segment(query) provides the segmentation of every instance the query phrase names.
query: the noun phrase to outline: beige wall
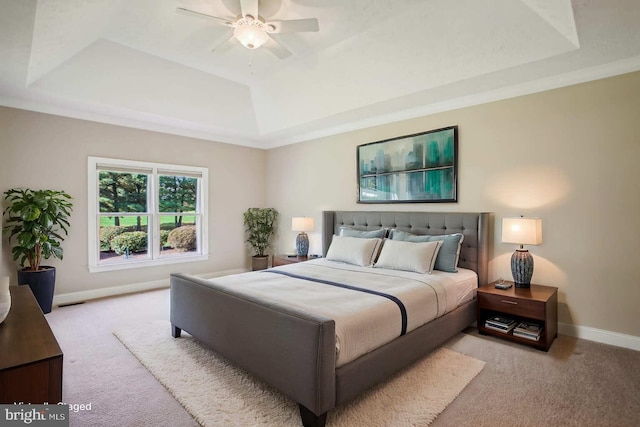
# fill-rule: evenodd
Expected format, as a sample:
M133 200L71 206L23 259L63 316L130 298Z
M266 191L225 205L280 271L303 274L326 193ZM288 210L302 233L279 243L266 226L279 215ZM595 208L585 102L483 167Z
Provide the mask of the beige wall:
M359 210L489 211L495 214L493 255L490 264L490 279L511 277L509 259L516 246L500 243L501 217L514 215L538 216L543 219L543 245L529 248L536 260L533 282L559 287L560 322L640 336L640 318L637 314L640 301L640 183L640 72L617 77L493 103L442 113L270 150L267 155L267 203L281 211L280 232L276 245L279 252L294 252L295 233L290 231L291 216L313 216L320 231L321 212L326 209ZM427 204L357 205L356 146L363 143L449 126L459 125L459 198L456 204ZM320 233L311 233L311 252L320 252Z
M613 78L509 100L419 118L265 151L0 107L0 192L13 187L64 189L76 199L70 235L64 244L65 260L50 262L58 267L57 294L167 279L169 272L205 273L247 267L248 253L243 240L242 212L251 206L273 206L281 212L280 227L275 246L277 252L293 252L295 233L290 231L291 216L314 216L317 232L311 234L311 252L320 253L321 210L330 209L422 210L443 211L489 211L495 214L493 257L490 264L490 278L510 277L509 260L515 246L500 243L500 218L513 215L542 216L544 244L529 248L536 259L534 282L560 287L560 322L640 336L640 316L636 316L640 295L640 264L636 259L640 253L640 168L636 167L640 154L640 72ZM149 268L90 274L87 269L87 156L113 157L209 167L210 261ZM357 205L355 146L368 142L453 125L459 125L459 202L455 204ZM2 241L0 275L10 274L15 284L15 266L10 258L10 247ZM44 171L29 174L30 168Z
M242 213L249 207L263 205L265 197L265 152L260 150L74 119L7 108L0 108L0 192L14 187L43 188L65 190L74 197L74 210L71 220L70 234L63 244L64 261L52 260L46 262L57 267L56 295L73 292L168 279L170 272L206 273L247 267L249 263L242 222ZM209 261L90 274L87 269L87 156L111 157L154 162L209 167ZM15 265L10 257L10 247L3 238L1 275L11 275L15 284Z

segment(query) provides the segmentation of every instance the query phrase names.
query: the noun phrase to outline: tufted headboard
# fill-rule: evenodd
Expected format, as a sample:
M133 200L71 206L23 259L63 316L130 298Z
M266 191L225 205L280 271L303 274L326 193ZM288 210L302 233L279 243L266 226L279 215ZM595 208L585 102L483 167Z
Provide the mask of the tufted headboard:
M459 260L460 267L473 270L478 274L479 284L481 286L488 283L488 273L489 231L490 213L453 213L370 211L323 211L323 256L326 254L334 234L339 234L340 227L344 226L360 230L373 230L382 228L395 229L421 235L437 235L457 233L463 233L464 237Z

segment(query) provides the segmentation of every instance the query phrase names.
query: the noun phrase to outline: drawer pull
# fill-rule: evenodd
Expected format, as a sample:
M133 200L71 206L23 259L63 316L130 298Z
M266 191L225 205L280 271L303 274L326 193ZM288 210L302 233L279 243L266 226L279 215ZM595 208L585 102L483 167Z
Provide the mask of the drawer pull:
M516 305L519 303L515 301L502 300L501 302L511 304Z

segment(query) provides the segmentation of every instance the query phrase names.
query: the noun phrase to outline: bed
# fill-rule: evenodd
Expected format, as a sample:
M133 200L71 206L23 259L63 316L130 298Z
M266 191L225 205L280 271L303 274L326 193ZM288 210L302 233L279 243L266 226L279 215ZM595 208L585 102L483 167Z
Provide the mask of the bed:
M285 276L286 281L299 274L302 263L318 271L327 266L334 268L330 261L319 260L301 263L264 272L253 272L224 279L206 280L182 274L171 275L171 312L172 335L178 339L182 329L240 367L252 373L298 403L303 426L323 426L329 410L352 399L372 386L419 359L474 322L476 314L475 292L461 303L425 324L416 326L372 349L365 349L348 358L341 358L336 320L324 310L309 310L304 305L271 298L263 292L252 293L243 288L261 287L261 283L254 283L257 275L271 281L277 276ZM457 265L462 269L474 272L479 286L487 283L490 214L485 213L374 212L370 211L325 211L323 215L323 255L327 255L334 236L341 234L341 228L360 231L387 229L419 235L441 235L459 233L464 235ZM335 284L333 278L324 281Z

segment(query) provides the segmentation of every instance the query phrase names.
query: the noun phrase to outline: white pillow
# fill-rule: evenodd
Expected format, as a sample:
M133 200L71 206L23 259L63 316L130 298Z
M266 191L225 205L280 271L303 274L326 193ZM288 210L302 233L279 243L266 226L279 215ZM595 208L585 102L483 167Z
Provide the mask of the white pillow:
M326 256L327 260L343 262L360 266L368 267L372 265L378 252L379 247L382 243L382 239L376 238L363 238L339 236L334 235L332 242Z
M394 240L387 240L384 244L379 257L374 267L408 271L420 273L431 273L433 269L438 252L443 242L441 240L428 242L422 242L418 243Z

